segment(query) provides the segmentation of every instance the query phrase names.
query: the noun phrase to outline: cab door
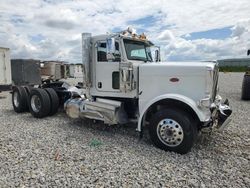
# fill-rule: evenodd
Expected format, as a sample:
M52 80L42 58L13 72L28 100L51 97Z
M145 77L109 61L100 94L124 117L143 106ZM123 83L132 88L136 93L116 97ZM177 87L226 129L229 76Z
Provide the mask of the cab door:
M107 52L106 46L106 41L99 41L98 43L97 41L96 54L96 79L95 86L98 91L107 92L120 92L120 85L119 68L120 58L116 58L116 59L112 61L108 61L106 56ZM115 46L117 54L120 54L119 49L119 43L115 41Z

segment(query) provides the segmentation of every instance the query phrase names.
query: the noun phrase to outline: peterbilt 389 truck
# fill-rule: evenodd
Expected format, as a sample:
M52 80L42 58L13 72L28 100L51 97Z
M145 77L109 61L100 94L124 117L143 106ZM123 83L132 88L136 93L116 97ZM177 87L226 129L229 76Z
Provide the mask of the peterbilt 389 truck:
M137 124L137 130L142 137L144 130L148 131L154 145L164 150L171 151L184 154L190 151L196 139L199 132L204 129L222 128L226 126L230 121L231 110L229 106L228 100L222 101L222 99L218 94L218 85L219 71L217 62L160 62L160 50L156 48L152 42L148 40L144 34L138 36L129 29L122 32L118 33L93 36L89 33L82 33L82 58L84 70L83 73L84 76L83 83L76 86L72 86L64 82L58 82L44 83L33 88L25 86L21 87L17 87L13 88L12 101L14 109L18 113L28 111L36 118L41 118L55 114L61 105L69 117L74 118L86 118L103 121L106 124L112 125L133 122ZM157 50L152 51L153 48Z

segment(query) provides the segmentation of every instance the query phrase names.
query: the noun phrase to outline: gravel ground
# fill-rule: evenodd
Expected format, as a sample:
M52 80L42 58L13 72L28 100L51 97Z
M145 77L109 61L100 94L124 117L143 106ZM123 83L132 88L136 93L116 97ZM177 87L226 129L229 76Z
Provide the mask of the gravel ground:
M241 85L243 74L233 73L220 74L220 92L223 97L229 98L233 109L232 122L222 133L216 132L211 135L200 135L197 143L189 154L183 155L163 151L154 147L147 135L140 142L135 131L135 125L115 126L108 126L91 121L75 120L70 119L62 112L52 117L37 120L28 113L17 114L12 110L10 94L6 93L0 93L0 187L74 187L181 187L250 187L250 167L249 163L250 157L250 102L244 102L240 100Z

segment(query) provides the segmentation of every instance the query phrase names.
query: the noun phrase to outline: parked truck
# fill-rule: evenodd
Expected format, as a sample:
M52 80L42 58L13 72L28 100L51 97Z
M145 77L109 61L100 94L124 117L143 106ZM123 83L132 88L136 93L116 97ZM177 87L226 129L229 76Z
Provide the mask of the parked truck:
M67 69L68 65L66 63L55 61L46 62L38 60L32 59L10 59L10 50L6 48L0 48L0 55L1 59L0 64L0 91L10 91L13 86L29 86L40 85L43 83L53 82L58 81L62 79L67 79L68 76L67 71L69 72Z
M219 71L217 62L160 62L160 50L156 49L153 53L154 44L146 38L145 34L139 35L131 32L130 28L122 32L118 33L93 36L89 33L82 33L82 39L83 83L77 86L72 86L63 82L57 82L45 83L33 88L16 87L13 89L12 102L15 111L19 113L29 111L34 117L39 118L54 115L57 111L60 105L63 106L67 115L72 118L86 118L103 121L106 124L112 125L133 122L137 124L137 131L142 135L146 128L148 130L152 141L154 145L164 150L171 151L184 154L190 151L197 137L198 132L204 129L223 128L230 122L231 111L228 100L222 101L222 99L218 94L218 85Z
M58 81L62 79L67 79L68 75L69 74L67 68L68 70L68 65L66 63L59 61L45 61L41 62L41 69L40 67L41 78L44 82L46 80L49 81Z
M29 86L38 85L42 83L40 71L40 62L39 60L29 59L11 59L11 64L12 82L12 86Z
M11 71L10 55L10 51L9 48L6 48L0 47L0 92L2 91L6 91L11 89L12 82Z
M250 65L247 69L247 70L244 75L242 85L242 91L241 96L242 100L250 100ZM250 55L250 48L247 52L247 55Z

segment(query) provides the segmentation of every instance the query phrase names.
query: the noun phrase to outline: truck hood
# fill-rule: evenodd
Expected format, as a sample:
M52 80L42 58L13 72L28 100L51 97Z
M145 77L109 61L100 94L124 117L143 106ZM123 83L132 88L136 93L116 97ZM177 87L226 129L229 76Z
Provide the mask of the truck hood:
M216 64L216 60L215 62L161 62L155 63L157 62L149 63L144 63L139 65L139 70L141 66L145 71L148 70L147 73L150 75L159 75L163 74L168 75L185 75L189 74L194 75L204 75L204 74L207 70L208 69L213 70Z
M139 102L141 107L140 110L150 101L152 101L159 96L167 95L175 95L184 96L188 98L193 101L193 104L195 104L202 99L207 98L207 92L210 91L212 92L213 78L213 74L211 71L215 70L216 63L210 62L163 62L159 63L146 63L139 65L139 92L141 93L139 96Z

